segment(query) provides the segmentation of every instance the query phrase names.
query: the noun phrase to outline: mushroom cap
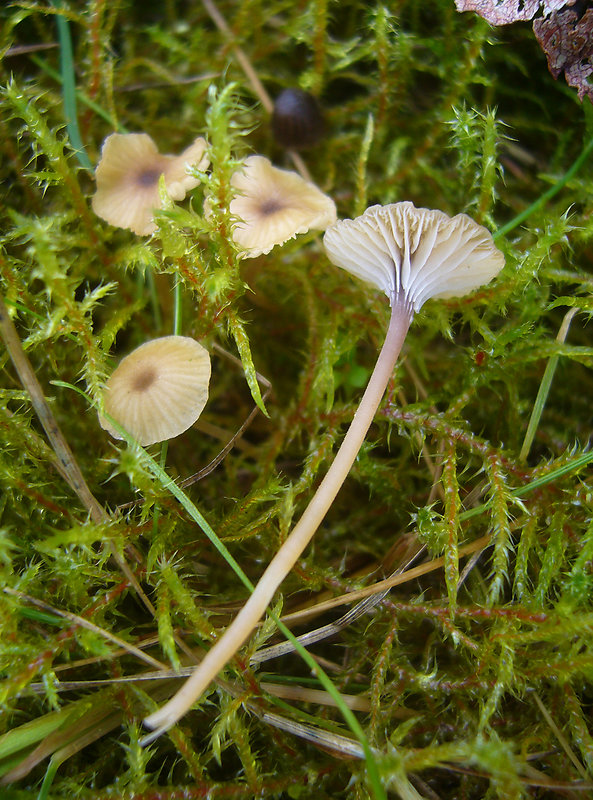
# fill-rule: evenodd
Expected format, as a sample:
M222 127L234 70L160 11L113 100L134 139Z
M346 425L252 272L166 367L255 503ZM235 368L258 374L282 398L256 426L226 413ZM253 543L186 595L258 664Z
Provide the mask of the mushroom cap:
M299 88L286 88L278 95L275 101L271 121L272 132L276 141L283 147L298 150L308 148L315 144L322 138L324 131L324 119L318 101L313 95Z
M193 425L200 415L207 401L210 372L210 356L204 347L192 338L174 335L147 341L123 359L107 381L104 394L104 411L121 425L143 446L176 437ZM99 424L116 439L123 438L103 416L99 415Z
M463 295L490 281L504 265L504 256L495 246L490 232L463 213L450 217L441 211L415 207L410 201L385 205L374 205L354 220L338 220L324 234L324 245L328 256L333 263L385 292L390 301L401 291L412 304L417 312L427 299L435 297L443 298Z
M311 229L323 230L336 219L336 208L332 199L323 193L314 185L293 172L276 168L263 156L254 155L246 158L240 170L234 173L231 182L237 194L230 203L230 211L238 220L233 228L232 239L245 250L244 257L254 257L269 253L273 247Z
M161 207L159 192L159 178L163 174L169 196L176 201L183 200L187 191L196 187L200 181L187 173L187 165L195 165L204 170L209 164L205 155L206 141L200 136L178 156L160 154L152 138L146 134L121 134L115 133L108 136L103 143L101 157L95 172L97 188L92 200L92 206L95 213L114 226L129 229L140 235L149 235L157 229L153 217L154 210Z

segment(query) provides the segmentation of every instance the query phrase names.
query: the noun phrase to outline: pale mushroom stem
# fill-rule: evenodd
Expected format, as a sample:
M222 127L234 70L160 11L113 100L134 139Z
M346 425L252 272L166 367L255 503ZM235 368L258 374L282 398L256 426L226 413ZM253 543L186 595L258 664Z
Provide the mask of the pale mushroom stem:
M390 322L385 340L374 369L355 415L332 464L302 516L266 569L250 597L222 636L210 650L184 685L163 707L144 720L146 727L157 729L148 739L152 740L177 722L190 708L218 673L229 661L251 634L283 580L291 570L326 515L351 468L382 399L413 317L413 307L404 294L394 294Z

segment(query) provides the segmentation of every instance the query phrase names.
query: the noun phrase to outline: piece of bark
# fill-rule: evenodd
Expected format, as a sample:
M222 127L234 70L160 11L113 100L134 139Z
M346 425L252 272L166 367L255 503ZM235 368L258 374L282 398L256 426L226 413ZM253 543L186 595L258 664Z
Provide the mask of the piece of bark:
M495 0L455 0L456 7L459 12L468 11L473 11L481 16L491 24L497 26L509 24L518 21L531 20L541 6L541 0Z
M567 83L577 89L580 101L587 95L593 102L593 0L454 0L458 11L474 11L493 25L500 26L519 21L533 20L534 33L547 58L549 70L556 80L563 72Z
M568 84L577 89L580 101L587 95L593 102L593 8L589 8L580 19L575 10L567 9L539 19L534 20L533 27L535 35L546 56L551 74L556 78L563 72Z

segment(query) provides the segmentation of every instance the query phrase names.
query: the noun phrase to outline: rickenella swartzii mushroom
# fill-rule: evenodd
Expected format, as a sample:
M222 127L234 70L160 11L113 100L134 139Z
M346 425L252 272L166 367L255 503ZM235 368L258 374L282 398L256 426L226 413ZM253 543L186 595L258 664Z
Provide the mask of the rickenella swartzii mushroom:
M153 218L154 211L161 207L159 192L159 179L163 174L168 194L175 201L183 200L188 191L198 186L199 180L188 173L187 166L195 166L204 171L209 163L205 153L207 145L204 138L199 137L178 156L160 153L151 137L146 134L125 134L113 133L106 138L102 147L101 158L95 172L97 188L92 200L92 207L95 214L114 226L129 229L139 235L151 235L157 228Z
M246 158L242 166L232 177L231 184L236 193L230 204L230 212L237 220L232 233L233 240L244 250L243 257L250 258L269 253L274 246L283 244L290 239L312 229L323 231L336 220L336 208L333 200L317 187L294 172L274 167L266 157L253 155Z
M184 432L196 422L208 400L208 390L211 368L209 354L203 346L190 337L172 335L155 339L142 344L123 359L107 381L104 393L104 411L137 440L143 447L173 438ZM122 439L121 435L104 416L99 415L99 424L115 438Z
M324 238L326 252L333 263L384 292L390 300L391 316L385 341L356 413L329 469L300 519L264 572L252 594L226 631L206 655L196 670L174 697L159 710L146 718L145 725L156 730L151 738L168 729L187 711L246 640L265 611L275 592L292 568L324 518L351 468L381 401L415 312L429 299L464 295L493 279L504 265L504 257L494 244L490 232L464 214L450 217L441 211L417 208L409 201L382 206L371 206L357 219L338 221L327 229Z

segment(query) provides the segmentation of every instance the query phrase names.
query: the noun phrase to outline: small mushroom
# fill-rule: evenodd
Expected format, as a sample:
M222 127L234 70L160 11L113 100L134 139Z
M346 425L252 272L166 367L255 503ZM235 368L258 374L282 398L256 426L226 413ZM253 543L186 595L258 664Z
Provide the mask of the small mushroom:
M149 728L157 728L156 735L172 726L191 706L246 640L265 611L275 592L292 568L324 518L353 464L383 396L414 314L429 297L443 297L462 295L491 280L504 265L504 257L495 246L489 232L463 214L451 218L442 212L415 208L411 201L383 206L373 206L354 220L338 221L325 232L324 244L330 260L386 293L391 303L391 317L385 341L356 413L328 471L301 517L264 572L253 592L228 628L206 655L190 678L170 701L144 721Z
M160 154L152 138L146 134L121 134L115 133L108 136L103 144L100 160L95 173L97 188L92 200L92 208L97 215L114 226L129 229L140 235L148 235L157 230L152 213L161 206L159 194L159 179L163 174L168 193L174 201L184 200L186 192L198 186L199 180L187 173L187 165L194 165L203 170L209 165L205 155L206 141L200 136L178 156Z
M246 158L241 168L233 175L231 183L237 193L230 203L230 213L237 218L232 235L234 241L245 250L244 257L250 258L269 253L273 247L311 229L325 230L336 218L336 208L332 199L323 193L314 185L293 172L276 168L263 156L254 155Z
M393 304L394 296L405 296L415 311L419 311L426 299L461 296L490 281L504 265L504 257L494 245L490 232L463 213L450 217L442 211L415 207L410 201L385 206L377 205L368 208L363 215L354 220L337 221L324 235L324 245L329 258L336 264L384 292Z
M176 437L188 429L199 417L207 401L210 375L210 356L204 347L192 338L181 336L171 335L146 342L123 359L107 381L104 393L104 411L144 446ZM122 439L121 435L103 415L99 415L99 424L117 439Z
M288 88L280 93L275 101L271 122L272 130L275 139L283 148L298 150L310 147L317 143L324 134L324 122L320 107L315 97L309 93L300 89Z

